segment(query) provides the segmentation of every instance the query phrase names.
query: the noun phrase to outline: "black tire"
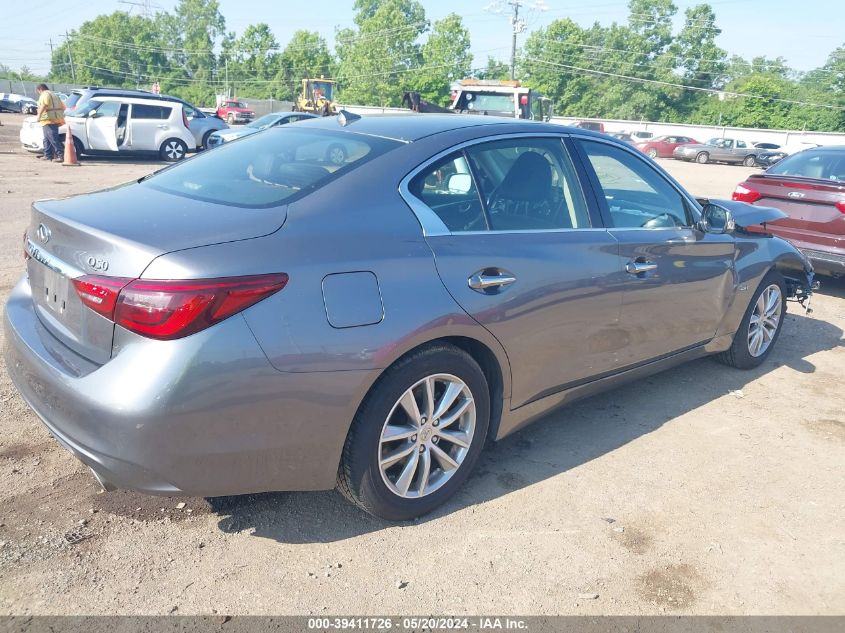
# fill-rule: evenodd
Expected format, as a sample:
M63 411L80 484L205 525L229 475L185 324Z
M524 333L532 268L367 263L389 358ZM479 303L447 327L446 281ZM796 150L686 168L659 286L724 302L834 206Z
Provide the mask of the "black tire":
M696 157L696 162L700 164L705 164L709 162L709 153L707 152L700 152Z
M209 130L203 135L202 139L201 148L204 150L208 149L208 142L209 138L214 131L215 130Z
M77 160L81 158L84 152L84 147L82 142L76 137L72 137L77 157Z
M758 164L756 162L756 158L754 155L750 155L745 157L743 161L743 165L747 167L754 167Z
M340 165L344 164L347 158L347 154L346 149L341 145L336 143L329 146L326 151L325 160L333 165Z
M234 125L234 117L231 113L227 115L227 124L231 126Z
M365 511L377 517L393 521L404 521L429 513L452 497L470 475L478 459L487 437L490 413L490 401L487 381L477 362L463 350L447 344L432 344L411 353L398 361L381 376L362 403L353 421L345 443L338 473L337 488L351 501ZM379 449L382 429L395 404L409 388L427 376L445 373L461 379L469 389L476 408L475 430L465 456L454 474L439 488L421 497L408 498L391 491L385 483L379 465Z
M160 148L160 155L161 159L167 162L177 162L185 158L187 154L187 146L182 140L175 138L169 138L163 142Z
M654 148L649 148L647 152L646 152L648 156L652 159L656 159L658 157L658 153L656 149Z
M750 369L758 366L765 361L775 346L782 330L786 312L786 289L783 277L777 271L770 271L763 279L751 299L730 348L716 356L719 361L727 365L740 369ZM772 285L778 286L781 298L780 317L776 330L767 348L760 354L754 357L749 349L749 325L758 300L763 292Z

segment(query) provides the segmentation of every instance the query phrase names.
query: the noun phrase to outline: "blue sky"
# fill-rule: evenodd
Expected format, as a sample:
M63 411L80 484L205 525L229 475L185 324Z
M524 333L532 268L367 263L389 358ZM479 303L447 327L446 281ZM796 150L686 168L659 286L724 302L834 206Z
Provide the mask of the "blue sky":
M793 0L711 0L722 32L717 42L725 49L748 58L761 54L771 57L784 56L795 69L808 70L823 64L829 52L845 43L845 15L841 0L807 0L797 3ZM49 38L57 45L63 33L100 14L131 7L114 0L33 0L16 4L19 10L11 10L13 0L4 0L5 7L0 18L0 62L16 69L25 64L35 71L44 72L49 68ZM335 27L352 25L352 0L250 0L220 0L221 10L227 22L227 29L240 33L250 23L264 21L270 25L279 42L284 45L294 31L301 28L319 31L332 45ZM489 54L506 61L509 55L510 27L506 16L484 11L491 0L421 0L431 21L454 11L462 15L470 31L476 65L483 65ZM582 0L544 0L549 9L544 12L528 11L526 17L529 31L560 18L569 17L585 25L598 21L604 24L625 21L627 13L627 0L596 0L588 4ZM679 9L679 23L686 7L697 4L697 0L674 0ZM169 10L176 4L175 0L152 0L153 4Z

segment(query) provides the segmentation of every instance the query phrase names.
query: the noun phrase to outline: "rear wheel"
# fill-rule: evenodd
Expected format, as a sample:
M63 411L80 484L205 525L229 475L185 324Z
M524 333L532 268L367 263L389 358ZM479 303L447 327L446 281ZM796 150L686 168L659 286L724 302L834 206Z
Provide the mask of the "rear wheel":
M347 153L344 147L339 144L331 144L327 150L326 155L326 160L333 165L341 165L347 160Z
M723 363L741 369L749 369L759 366L770 354L780 334L786 310L785 285L782 276L773 270L766 275L753 296L730 348L716 357Z
M752 167L756 166L756 157L752 155L750 155L744 158L743 164L747 167Z
M657 150L654 148L649 148L647 152L648 156L653 159L657 158L658 154Z
M368 513L389 520L408 520L429 512L449 499L466 480L478 459L487 435L490 406L487 382L479 366L469 354L450 345L435 344L413 353L398 362L381 377L361 406L354 420L345 444L338 475L338 487L343 494Z
M168 162L176 162L184 158L187 153L187 145L179 139L172 138L166 140L162 145L160 149L160 155L162 159Z
M709 153L707 152L700 152L696 157L696 162L700 164L704 164L708 163L709 159Z
M208 141L210 137L214 130L208 130L203 136L201 145L202 149L208 149Z

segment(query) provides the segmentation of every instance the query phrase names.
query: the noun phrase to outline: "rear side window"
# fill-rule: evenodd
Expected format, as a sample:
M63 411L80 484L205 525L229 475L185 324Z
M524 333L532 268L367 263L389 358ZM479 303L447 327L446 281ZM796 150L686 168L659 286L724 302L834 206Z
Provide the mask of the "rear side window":
M69 96L65 103L66 108L73 108L76 106L82 95L80 93L72 92Z
M836 182L845 182L845 151L821 151L807 150L787 157L768 169L765 173L786 176L799 176L822 180L830 180Z
M132 104L132 119L168 120L170 116L172 108L168 107L143 104Z
M141 183L158 190L200 200L246 208L266 208L298 199L370 160L402 144L398 141L349 133L307 129L296 126L271 127L261 133L248 136L159 172Z

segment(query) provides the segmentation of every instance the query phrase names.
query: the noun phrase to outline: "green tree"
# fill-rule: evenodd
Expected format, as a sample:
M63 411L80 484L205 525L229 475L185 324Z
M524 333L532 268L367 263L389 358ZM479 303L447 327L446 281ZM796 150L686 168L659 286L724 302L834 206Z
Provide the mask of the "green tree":
M413 86L426 100L443 105L448 103L451 83L455 81L469 76L471 71L472 57L470 50L470 34L463 24L462 18L453 13L434 23L432 30L422 48L421 54L422 62L421 70L412 75L408 84Z
M628 25L632 31L646 40L648 44L650 57L654 58L666 49L672 41L672 20L678 9L671 0L629 0L628 6L629 10Z
M510 74L510 68L508 64L492 57L488 56L487 62L484 68L476 71L475 78L483 80L504 80L509 78Z
M280 54L278 50L279 46L269 26L265 22L246 27L240 38L236 38L230 33L224 38L222 59L224 82L228 73L229 88L233 93L246 94L258 98L276 97L277 89L273 84L278 70Z
M421 65L421 52L416 40L428 27L422 4L415 0L357 0L354 6L356 13L354 20L358 29L342 29L336 33L336 46L339 66L338 77L341 83L341 97L345 102L375 105L400 105L404 87L409 85L408 75Z
M335 66L335 61L329 50L325 39L316 32L297 30L281 54L279 62L280 66L276 76L279 90L278 98L294 100L301 90L302 80L308 78L333 77Z

